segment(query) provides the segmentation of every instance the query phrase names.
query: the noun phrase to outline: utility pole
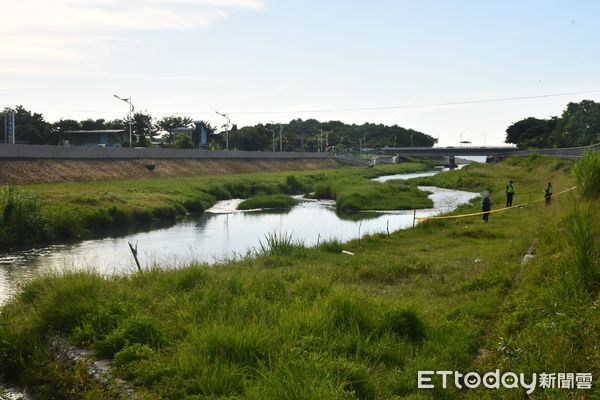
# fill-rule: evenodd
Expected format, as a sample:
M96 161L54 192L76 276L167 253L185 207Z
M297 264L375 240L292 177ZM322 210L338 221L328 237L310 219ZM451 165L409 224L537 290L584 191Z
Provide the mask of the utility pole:
M118 96L115 93L114 97L129 104L130 105L129 118L129 146L131 149L132 145L132 116L134 111L134 107L131 101L132 97L126 98L122 98Z
M267 131L272 133L272 151L275 152L275 130L271 127L272 128L265 126L265 128ZM274 122L271 122L271 124L274 124Z
M226 134L226 150L229 150L229 146L228 133L229 126L231 121L230 119L226 113L219 113L218 111L214 111L219 115L222 116L227 119L227 123L222 126L225 128Z
M323 141L323 135L325 135L325 150L329 147L329 143L328 138L329 134L334 132L336 128L329 130L326 131L320 128L313 128L315 131L320 132L320 135L316 135L319 137L319 151L323 151L322 147Z
M283 127L280 123L279 125L279 151L282 152L282 137Z

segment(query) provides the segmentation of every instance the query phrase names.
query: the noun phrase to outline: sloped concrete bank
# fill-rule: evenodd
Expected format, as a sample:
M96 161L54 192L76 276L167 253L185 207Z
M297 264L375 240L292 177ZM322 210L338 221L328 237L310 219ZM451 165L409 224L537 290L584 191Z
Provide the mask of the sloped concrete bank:
M20 184L80 181L122 180L129 179L145 179L210 175L217 175L237 173L292 171L332 168L340 167L339 163L329 158L307 158L303 159L144 159L72 160L47 159L27 160L0 160L0 184Z

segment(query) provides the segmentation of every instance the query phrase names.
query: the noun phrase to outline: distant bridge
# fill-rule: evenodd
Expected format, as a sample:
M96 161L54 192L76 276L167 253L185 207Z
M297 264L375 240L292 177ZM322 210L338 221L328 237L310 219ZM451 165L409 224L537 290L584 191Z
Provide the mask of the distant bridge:
M516 153L520 150L513 146L487 147L476 147L468 146L450 147L427 147L393 148L387 147L379 150L384 153L382 154L397 156L405 156L409 155L418 156L441 156L448 157L448 165L453 169L456 165L455 156L487 156L504 157L512 153Z
M479 156L502 155L507 155L511 153L519 152L519 149L513 146L483 147L462 146L460 147L401 147L388 147L382 148L378 151L388 155L404 155L427 156Z
M455 158L458 156L486 156L500 159L510 155L522 155L522 156L534 154L563 158L580 158L585 151L600 151L600 144L595 145L567 148L537 149L533 150L522 150L512 146L478 147L421 147L399 148L386 147L378 150L378 152L384 155L379 157L374 161L373 159L361 158L346 155L342 155L335 157L338 161L350 164L359 165L372 165L380 163L393 163L397 162L397 156L432 156L447 157L449 167L455 167L456 163Z
M467 146L455 147L422 147L398 148L386 147L379 150L387 155L417 155L421 156L432 155L446 156L450 157L455 156L494 156L523 155L538 154L542 155L566 158L578 158L582 156L585 151L600 151L600 143L594 145L577 147L522 150L512 146L478 147Z

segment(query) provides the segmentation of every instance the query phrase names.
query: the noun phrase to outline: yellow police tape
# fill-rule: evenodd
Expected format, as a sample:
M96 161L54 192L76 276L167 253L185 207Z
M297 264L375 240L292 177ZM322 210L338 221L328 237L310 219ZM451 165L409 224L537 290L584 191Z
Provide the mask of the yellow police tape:
M486 213L495 213L517 208L521 208L529 204L545 200L545 196L544 198L533 200L529 202L523 203L518 204L510 207L506 207L494 210L464 214L443 216L419 217L414 217L418 222L422 222L426 220L433 219L451 219L482 215ZM577 185L557 193L552 196L553 197L566 193L577 188Z

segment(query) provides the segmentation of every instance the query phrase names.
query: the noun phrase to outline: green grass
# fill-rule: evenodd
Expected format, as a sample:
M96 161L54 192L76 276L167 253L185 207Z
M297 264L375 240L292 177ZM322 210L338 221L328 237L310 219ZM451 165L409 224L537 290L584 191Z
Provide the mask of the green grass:
M254 174L236 174L232 175L116 181L81 182L27 185L16 186L4 192L13 194L0 203L0 211L8 222L9 214L14 215L25 206L33 209L15 216L10 216L14 221L4 223L5 229L0 226L0 248L19 246L83 238L101 234L108 229L147 228L160 222L172 222L188 213L201 213L219 200L279 194L299 194L311 192L318 183L346 179L352 179L359 183L381 175L424 170L432 166L426 162L408 162L403 164L381 166L377 168L349 167L325 170ZM28 225L15 223L16 219L32 224L36 217L38 221L32 237L22 235L10 227ZM11 198L20 199L21 208L12 208Z
M275 194L271 195L265 195L255 196L245 200L241 202L238 206L238 210L265 209L288 209L292 207L298 203L297 200L288 195L280 194Z
M410 230L364 237L359 243L323 243L317 248L307 248L286 234L268 236L253 257L216 266L194 265L177 270L154 269L132 275L107 277L85 272L38 277L25 286L17 297L3 307L0 317L0 372L31 387L55 387L69 378L48 374L45 341L50 333L65 336L72 342L105 355L114 355L116 372L132 384L143 399L268 399L374 399L407 398L421 399L498 398L499 393L434 389L430 391L416 389L417 370L489 371L495 369L518 372L594 372L594 379L599 371L600 316L597 295L582 286L582 271L573 259L580 250L574 242L581 240L583 251L598 245L598 213L592 213L593 222L585 226L583 242L571 228L573 205L579 195L572 193L554 198L549 209L542 202L492 215L487 225L478 218L427 221ZM549 175L557 191L574 183L567 173L570 163L558 169L554 160L511 159L498 165L475 166L437 178L441 182L468 182L471 189L493 188L495 196L509 178L515 180L518 195L542 194ZM535 238L539 243L536 257L515 283L521 257ZM575 392L540 391L532 398L575 398ZM526 398L520 391L502 393L502 398ZM476 211L478 206L463 206L460 212ZM477 357L481 348L487 349L486 357ZM341 249L352 251L354 256L341 254ZM598 207L595 199L588 206Z
M404 181L389 181L383 183L375 181L362 179L358 177L348 177L344 179L321 181L315 187L313 197L321 199L336 199L336 210L348 213L369 210L383 210L428 208L433 206L432 201L428 198L428 194L419 190L414 186Z
M586 198L596 198L600 197L600 151L587 151L581 159L577 161L574 167L574 173L582 195Z

